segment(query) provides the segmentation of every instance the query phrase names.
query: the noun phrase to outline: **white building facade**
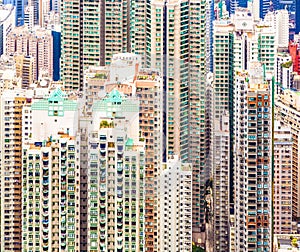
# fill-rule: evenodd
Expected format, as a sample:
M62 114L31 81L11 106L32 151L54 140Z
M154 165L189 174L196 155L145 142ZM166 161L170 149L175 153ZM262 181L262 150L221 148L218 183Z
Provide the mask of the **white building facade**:
M159 240L160 247L159 251L173 252L186 251L192 251L192 176L192 169L191 164L183 164L176 155L173 159L169 159L161 173L160 178L160 185L159 183L160 191L159 199L160 209L159 215L160 223L160 242Z

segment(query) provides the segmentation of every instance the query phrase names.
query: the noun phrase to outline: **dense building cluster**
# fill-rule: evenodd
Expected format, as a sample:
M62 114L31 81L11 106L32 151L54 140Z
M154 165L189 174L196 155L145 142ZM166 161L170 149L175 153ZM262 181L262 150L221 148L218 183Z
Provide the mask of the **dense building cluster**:
M300 1L230 0L155 0L113 1L3 0L0 5L0 251L115 251L175 252L201 250L219 252L251 252L286 251L300 248L300 221L300 5Z

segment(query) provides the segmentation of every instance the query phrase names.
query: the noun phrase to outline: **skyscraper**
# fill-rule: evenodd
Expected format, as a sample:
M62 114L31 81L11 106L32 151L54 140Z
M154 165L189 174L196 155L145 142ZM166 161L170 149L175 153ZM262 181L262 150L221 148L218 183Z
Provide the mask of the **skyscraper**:
M26 89L27 88L34 82L34 70L33 72L34 66L34 58L30 56L19 55L14 57L15 61L16 71L17 77L21 77L22 79L22 88Z
M230 194L230 178L229 174L230 164L229 166L230 158L230 147L229 124L229 118L228 114L224 114L219 119L215 119L214 125L213 146L213 177L216 182L216 186L213 187L213 192L214 198L213 202L214 206L213 207L214 211L213 222L212 224L214 228L214 239L211 243L215 252L229 251L229 243L230 227L229 222L230 208L229 204L230 202L229 198Z
M248 1L246 0L230 0L229 3L229 10L228 10L231 15L234 14L236 9L240 7L245 8L249 7L247 5Z
M165 77L164 88L166 99L166 130L166 141L167 155L179 155L182 162L188 162L193 164L193 230L194 234L201 232L201 226L204 222L204 201L205 183L208 178L209 171L206 167L205 148L205 87L207 66L206 65L207 40L205 19L206 15L206 2L201 0L187 1L160 1L156 0L147 5L147 15L152 18L147 23L147 50L146 63L149 67L161 69Z
M61 8L62 42L61 77L67 90L73 90L82 89L83 77L84 70L93 65L106 65L110 64L113 54L130 52L130 42L130 34L136 31L130 31L130 24L129 20L130 14L130 7L134 2L130 3L126 1L119 2L109 1L94 2L86 1L76 1L71 2L61 1ZM131 34L132 38L135 35Z
M299 129L300 121L300 108L299 104L300 98L299 93L288 89L286 89L277 99L275 103L275 112L274 110L276 120L282 121L284 127L290 127L292 136L293 143L292 148L293 148L292 157L292 215L294 220L300 217L300 187L299 180L300 174L299 163L300 143L299 139L300 133L300 127Z
M122 53L114 55L110 67L91 67L85 74L85 92L87 99L87 110L90 110L94 100L100 95L113 91L115 89L127 96L138 98L140 102L139 107L139 116L140 136L145 142L145 216L145 242L147 250L157 249L159 236L158 200L158 189L159 177L164 149L163 140L164 136L162 132L163 126L163 79L157 70L145 68L140 68L141 63L139 55L127 53Z
M263 80L263 73L262 64L253 64L248 71L237 71L234 82L235 86L234 111L234 152L233 156L234 164L234 200L235 222L235 248L239 251L272 251L272 245L272 165L272 101L271 90L272 84Z
M0 120L1 124L0 125L1 132L0 136L1 152L1 198L1 231L0 235L1 239L1 251L21 251L22 237L22 174L22 108L26 100L26 91L18 90L7 90L2 93L0 103L1 107Z
M146 23L147 17L146 15L147 5L149 5L149 0L148 2L143 0L134 0L136 1L131 1L130 10L130 14L129 12L130 17L136 17L134 19L130 18L130 50L132 53L139 54L141 57L142 62L142 66L145 66L146 60L146 42L147 44L146 37Z
M80 139L78 134L78 104L77 99L71 99L59 87L54 90L49 95L46 88L44 97L29 99L30 103L25 104L23 109L22 126L22 137L23 141L22 150L23 163L22 184L22 249L27 250L49 250L53 251L66 250L79 250L79 231L80 221L75 219L79 216L80 209L79 200L80 196L79 179L79 157Z
M275 63L275 49L273 45L275 42L275 32L273 28L266 26L262 26L254 23L254 18L249 10L245 9L238 9L231 19L232 20L225 20L215 21L214 26L214 55L214 87L215 111L215 117L218 118L222 115L225 110L232 114L233 90L233 85L234 71L238 69L248 69L251 62L259 61L264 65L265 73L274 71Z
M278 10L274 12L268 12L265 16L264 20L267 25L269 25L274 28L275 32L275 47L283 48L287 48L289 44L289 15L288 10L284 9L282 10Z
M32 30L32 29L34 25L34 7L32 6L27 6L25 7L24 16L24 25L29 29L27 30Z
M52 30L51 35L52 33L53 43L53 79L54 81L58 81L60 78L60 68L61 50L61 30L59 29L54 29L56 30Z
M159 184L160 191L159 196L160 208L159 208L160 232L159 236L160 240L159 242L160 246L159 251L172 252L191 251L192 245L192 214L191 210L192 206L192 169L191 164L182 164L176 155L173 158L168 160L167 164L164 164L164 168L161 172Z
M109 251L109 252L122 250L131 251L144 251L144 223L145 205L144 201L145 159L144 141L140 141L139 134L139 110L138 99L126 98L118 91L114 89L103 99L94 104L93 111L93 122L90 129L89 140L89 168L88 199L89 203L88 220L88 251Z
M77 144L78 138L72 137L63 132L58 132L57 136L53 135L46 139L39 142L23 144L23 161L22 192L22 250L49 250L53 251L66 250L79 250L79 228L80 224L77 218L80 212L79 201L80 196L79 185L79 160L77 151L79 147Z
M33 58L33 76L34 80L38 80L41 74L46 72L50 78L53 74L53 39L50 32L42 28L37 28L30 32L25 25L21 27L17 27L8 35L7 40L7 46L6 53L9 55L20 55L29 56Z
M83 65L81 51L83 44L81 31L82 23L82 15L81 11L82 7L79 1L62 1L60 13L61 13L61 25L62 29L61 38L62 53L61 62L61 78L64 84L64 87L68 90L75 90L80 89L80 86L83 80ZM98 39L100 42L99 32L95 29L93 34L90 35L95 38L98 34ZM99 3L91 4L95 10L100 9ZM96 18L95 16L92 24L97 25ZM100 27L100 21L98 21L98 27ZM96 47L98 45L93 45Z
M214 81L213 85L214 91L214 120L221 120L225 113L229 116L229 132L223 131L221 135L225 138L226 133L230 139L229 144L230 151L229 160L223 159L219 159L225 164L216 164L215 170L220 166L229 166L228 173L230 184L230 202L234 205L238 205L239 197L234 194L237 190L234 186L233 182L233 178L238 171L233 171L237 161L233 159L235 154L234 148L234 144L240 137L235 135L234 130L238 127L233 123L238 119L234 119L234 113L240 113L234 109L234 105L238 109L238 105L234 104L234 97L237 97L237 85L234 81L236 73L244 70L248 71L252 63L258 61L262 63L261 72L264 68L264 77L269 72L273 73L275 64L275 47L274 49L275 33L273 28L258 25L254 22L254 18L250 11L246 9L239 8L230 20L224 20L216 21L214 27L214 50L213 54L214 58ZM223 180L225 175L221 177L214 174L213 184L214 190L226 187L227 180ZM214 199L216 206L225 206L222 201L222 198L215 197ZM222 219L221 221L225 223L229 223L229 215L221 215ZM236 232L240 231L238 223L241 223L239 219L235 219L237 224L235 227ZM213 138L219 137L219 132L215 131ZM213 121L217 127L213 130L218 130L218 121ZM241 239L239 237L235 237L237 242ZM238 214L240 209L235 209ZM221 148L218 145L213 148ZM213 145L218 144L213 141ZM262 83L265 81L262 79ZM223 172L227 171L223 169Z
M274 201L274 234L292 234L292 169L293 149L292 147L293 143L292 139L291 130L289 127L285 126L280 121L275 121L274 124L274 193L273 197Z

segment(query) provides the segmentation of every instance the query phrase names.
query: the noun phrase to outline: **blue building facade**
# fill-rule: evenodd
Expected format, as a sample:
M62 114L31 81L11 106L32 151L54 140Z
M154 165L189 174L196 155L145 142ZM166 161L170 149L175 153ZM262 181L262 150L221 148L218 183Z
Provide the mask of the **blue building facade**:
M4 39L3 28L3 24L1 24L0 27L0 57L4 52L4 47L3 42L4 44L4 40L3 37Z
M295 6L296 4L295 13L295 31L297 34L300 33L300 0L296 0Z
M53 80L56 81L60 80L60 66L61 48L61 32L59 31L52 31L53 43Z
M264 19L265 16L270 9L270 0L260 0L260 18L263 19Z
M248 4L248 0L228 0L230 1L226 1L227 9L229 11L230 15L235 13L235 9L238 7L240 7L247 8Z

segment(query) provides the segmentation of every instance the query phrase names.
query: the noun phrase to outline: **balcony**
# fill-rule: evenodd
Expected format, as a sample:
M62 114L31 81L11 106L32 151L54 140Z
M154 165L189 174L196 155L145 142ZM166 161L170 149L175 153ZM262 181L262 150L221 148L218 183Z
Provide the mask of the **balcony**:
M105 224L106 220L105 218L101 219L103 218L100 218L100 224Z
M123 170L123 166L122 165L118 165L117 167L117 171L120 172L124 171Z
M106 192L106 185L105 184L101 184L100 187L100 191L101 193ZM104 199L105 199L105 198L104 197Z

